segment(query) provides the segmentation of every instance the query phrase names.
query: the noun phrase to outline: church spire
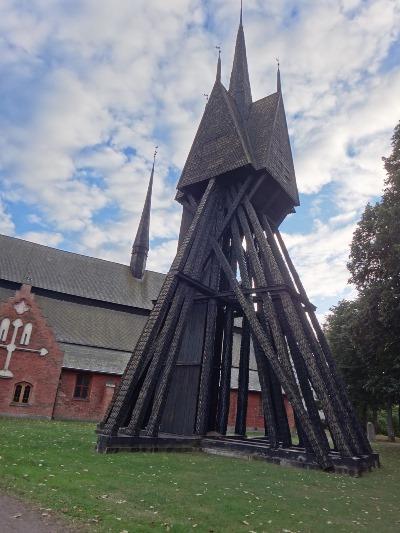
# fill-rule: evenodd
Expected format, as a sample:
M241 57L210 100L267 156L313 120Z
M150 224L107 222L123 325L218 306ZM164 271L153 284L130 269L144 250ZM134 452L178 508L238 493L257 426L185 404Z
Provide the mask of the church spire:
M216 81L220 82L221 80L221 52L220 47L215 47L218 48L218 59L217 66Z
M277 58L277 92L280 93L281 93L281 80L280 69L280 65L279 58Z
M153 163L148 188L142 213L137 232L132 249L132 252L130 264L130 268L133 276L138 279L142 279L145 271L147 258L149 250L149 233L150 221L151 201L152 191L154 172L155 160L157 152L157 146L154 154Z
M243 27L242 8L242 4L241 2L240 17L240 21L236 41L235 52L229 87L229 92L236 102L237 107L244 118L246 118L252 101L251 89L248 70L247 60L245 39Z

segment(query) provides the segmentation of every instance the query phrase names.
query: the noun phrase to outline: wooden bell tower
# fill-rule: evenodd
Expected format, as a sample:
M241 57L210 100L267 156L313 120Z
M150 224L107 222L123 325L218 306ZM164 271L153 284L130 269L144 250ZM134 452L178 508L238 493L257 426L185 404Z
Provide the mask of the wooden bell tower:
M189 449L194 447L310 467L357 473L370 468L378 462L356 417L320 326L279 232L280 223L299 203L295 174L282 95L279 67L276 92L257 101L252 100L241 14L229 90L221 83L221 60L219 56L215 82L177 187L177 199L183 207L179 247L163 286L105 418L98 428L98 451L130 450ZM246 419L249 378L249 355L254 350L261 390L266 436L256 439L246 439ZM227 435L231 377L233 336L235 319L241 321L241 339L235 435ZM292 442L283 401L283 391L293 407L299 443Z

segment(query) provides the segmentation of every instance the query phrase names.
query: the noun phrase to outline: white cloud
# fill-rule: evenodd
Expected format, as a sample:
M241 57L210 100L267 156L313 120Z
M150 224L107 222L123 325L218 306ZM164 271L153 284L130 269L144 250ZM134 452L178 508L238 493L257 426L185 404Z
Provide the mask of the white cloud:
M56 247L59 246L63 239L62 233L55 233L47 232L43 231L43 232L30 231L22 234L20 237L25 240L52 247Z
M176 253L178 241L177 239L170 239L172 240L167 240L158 246L152 248L149 255L148 262L148 268L151 270L167 272L170 266L171 261Z
M223 80L228 82L238 18L237 0L170 0L114 0L112 7L104 0L83 0L74 4L39 0L24 3L2 0L0 8L0 74L2 78L2 98L0 102L0 173L3 197L11 207L8 215L0 204L0 231L13 235L16 230L10 214L13 210L34 208L36 215L27 222L43 225L43 233L57 246L63 237L77 251L127 263L147 188L154 145L160 145L155 174L151 234L155 246L149 256L149 268L166 270L175 252L181 208L174 202L174 184L188 152L199 121L215 75L216 45L222 44ZM272 2L249 0L246 4L244 18L253 95L256 100L275 90L275 56L281 59L284 96L293 143L299 188L305 194L321 194L325 185L331 184L331 197L315 203L311 217L316 220L313 230L287 236L309 292L316 298L341 296L348 276L345 266L353 226L365 202L379 194L384 176L380 158L388 151L391 132L400 116L400 66L384 67L392 43L399 41L400 7L398 0L303 0L276 0ZM335 213L327 222L324 212L328 201Z
M316 299L348 296L354 290L348 285L349 273L346 268L349 252L349 247L355 227L354 223L347 224L337 227L335 218L326 223L316 222L312 232L307 234L297 233L283 235L285 243L296 266L309 297Z
M15 224L14 224L10 215L6 210L6 209L0 197L0 233L1 233L9 235L13 235L15 230Z

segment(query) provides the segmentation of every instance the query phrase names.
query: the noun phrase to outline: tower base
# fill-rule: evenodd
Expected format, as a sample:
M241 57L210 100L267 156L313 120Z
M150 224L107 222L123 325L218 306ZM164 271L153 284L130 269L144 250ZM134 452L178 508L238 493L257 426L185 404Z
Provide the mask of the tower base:
M191 437L166 434L161 434L157 437L133 436L120 434L112 436L99 433L96 451L103 453L115 453L120 451L139 452L194 452L199 451L210 454L247 459L263 460L270 463L316 470L322 470L313 454L302 447L298 446L271 448L267 437L255 438L246 438L233 436ZM351 457L345 457L334 451L330 451L329 457L333 466L327 471L359 477L363 473L380 466L379 455L375 453Z

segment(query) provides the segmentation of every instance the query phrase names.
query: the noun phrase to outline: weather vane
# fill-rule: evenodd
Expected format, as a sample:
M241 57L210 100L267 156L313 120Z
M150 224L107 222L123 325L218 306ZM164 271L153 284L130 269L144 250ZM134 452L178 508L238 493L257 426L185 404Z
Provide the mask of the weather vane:
M276 60L277 64L279 70L280 67L280 62L279 57L276 57Z
M154 154L153 156L153 160L155 161L157 153L159 147L157 146L155 146Z

